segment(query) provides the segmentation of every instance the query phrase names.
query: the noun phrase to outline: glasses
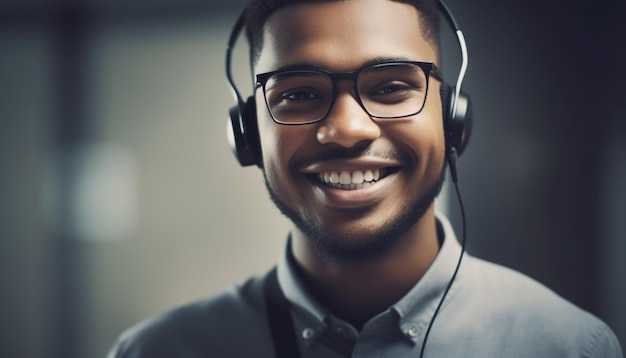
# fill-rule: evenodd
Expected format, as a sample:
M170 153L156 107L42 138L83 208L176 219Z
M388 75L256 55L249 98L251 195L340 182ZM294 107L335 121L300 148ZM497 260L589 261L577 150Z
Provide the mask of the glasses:
M353 72L333 73L325 70L308 68L280 70L256 75L256 88L262 87L267 107L274 121L281 124L293 125L298 124L308 124L324 120L331 110L337 94L336 83L341 80L351 80L354 84L354 94L359 104L369 116L376 120L393 119L408 117L420 113L424 106L427 95L430 74L441 81L436 65L429 62L403 61L395 61L370 65Z

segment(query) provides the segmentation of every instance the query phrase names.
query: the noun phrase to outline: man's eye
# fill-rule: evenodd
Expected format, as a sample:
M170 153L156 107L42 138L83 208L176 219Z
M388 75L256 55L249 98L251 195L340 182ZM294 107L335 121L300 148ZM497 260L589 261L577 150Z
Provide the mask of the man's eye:
M415 87L403 82L399 82L395 83L387 83L383 85L379 86L373 91L371 93L372 96L394 94L398 94L415 89Z
M299 90L294 90L286 92L281 96L283 100L298 101L311 100L320 98L318 94L310 90L302 89L297 89Z

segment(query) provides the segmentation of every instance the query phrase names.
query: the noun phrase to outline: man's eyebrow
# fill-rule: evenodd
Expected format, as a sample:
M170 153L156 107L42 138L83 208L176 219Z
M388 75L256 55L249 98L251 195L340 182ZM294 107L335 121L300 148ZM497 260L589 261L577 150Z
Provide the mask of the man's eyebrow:
M293 64L280 67L275 71L305 70L322 70L332 72L327 66L318 63L310 62L303 62L301 63ZM384 63L400 61L413 61L415 60L405 57L376 57L365 62L360 65L357 69L379 64Z
M327 67L320 64L304 62L305 63L300 63L288 65L280 67L274 71L281 71L302 70L324 70L328 71Z
M370 60L364 63L361 67L366 67L380 64L385 63L401 61L414 61L416 60L405 57L377 57L375 58Z

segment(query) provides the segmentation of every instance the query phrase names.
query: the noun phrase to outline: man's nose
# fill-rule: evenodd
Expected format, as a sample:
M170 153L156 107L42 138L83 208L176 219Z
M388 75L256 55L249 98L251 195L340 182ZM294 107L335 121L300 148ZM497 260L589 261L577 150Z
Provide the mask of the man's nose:
M347 90L343 89L338 94L331 110L318 129L317 134L317 139L320 144L335 144L345 148L351 148L362 142L372 141L380 137L381 133L380 127L369 115L360 104L352 90Z

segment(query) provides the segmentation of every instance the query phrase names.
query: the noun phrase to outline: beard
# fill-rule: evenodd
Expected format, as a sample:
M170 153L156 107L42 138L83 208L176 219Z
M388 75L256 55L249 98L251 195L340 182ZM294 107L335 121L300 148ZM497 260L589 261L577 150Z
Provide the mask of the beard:
M390 216L382 226L371 229L365 238L362 234L356 239L352 233L339 232L325 225L314 216L310 214L301 214L292 209L277 195L268 180L265 170L263 170L264 180L271 199L284 216L291 220L299 230L305 234L320 256L327 263L344 268L356 267L373 262L386 256L392 251L416 222L425 214L441 191L445 178L446 162L445 159L439 173L434 175L428 182L425 191L419 196L399 207L395 216ZM365 209L351 213L355 219L366 215L369 209ZM432 168L432 172L437 169Z

